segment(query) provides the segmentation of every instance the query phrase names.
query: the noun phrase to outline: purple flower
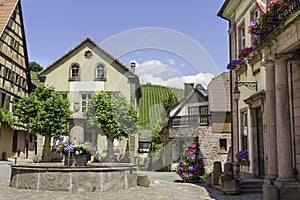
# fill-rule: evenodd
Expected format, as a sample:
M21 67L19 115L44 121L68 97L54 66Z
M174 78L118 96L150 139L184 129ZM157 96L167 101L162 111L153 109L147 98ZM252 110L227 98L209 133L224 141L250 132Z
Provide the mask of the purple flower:
M64 148L64 152L67 153L75 151L74 150L74 144L71 144L69 145Z
M240 159L244 158L248 158L248 150L241 150L243 151L239 151L236 155L237 158Z
M196 171L197 170L196 166L192 165L191 165L188 167L189 171Z
M189 157L190 160L195 160L195 157L197 157L193 154L192 153Z
M244 66L245 62L244 60L231 60L229 64L227 65L227 69L235 69L237 66L238 65L242 66L243 64Z

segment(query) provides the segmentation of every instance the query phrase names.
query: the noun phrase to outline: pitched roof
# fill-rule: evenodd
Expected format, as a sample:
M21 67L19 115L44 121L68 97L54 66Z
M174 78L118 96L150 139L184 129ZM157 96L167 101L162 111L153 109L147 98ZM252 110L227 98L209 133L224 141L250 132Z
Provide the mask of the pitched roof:
M7 24L10 17L13 12L15 7L19 0L0 0L0 36L1 36L3 32L6 25Z
M64 58L65 58L74 51L80 47L84 44L88 42L92 43L93 45L101 51L103 52L111 58L122 67L130 73L133 75L131 76L136 76L135 74L131 72L131 70L122 63L120 61L105 50L99 46L98 46L96 42L95 42L89 38L87 38L74 47L67 52L55 61L46 67L46 68L39 72L39 75L43 74L53 67L54 65Z

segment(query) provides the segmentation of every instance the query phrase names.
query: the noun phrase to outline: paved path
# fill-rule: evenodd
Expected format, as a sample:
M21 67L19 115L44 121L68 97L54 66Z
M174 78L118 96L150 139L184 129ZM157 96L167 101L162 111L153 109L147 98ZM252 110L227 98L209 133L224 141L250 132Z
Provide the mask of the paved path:
M194 199L201 200L209 200L213 199L220 200L261 200L263 199L261 194L243 194L232 196L226 196L221 191L208 187L203 183L194 184L186 183L181 183L177 174L173 172L137 172L140 174L147 174L151 181L150 187L141 187L139 186L125 190L121 190L116 192L67 192L45 191L28 190L11 188L9 187L10 165L14 162L12 161L5 162L0 160L0 200L22 200L26 199L35 200L62 200L66 199L83 200L93 199L96 200L133 200L137 199L142 200L194 200Z

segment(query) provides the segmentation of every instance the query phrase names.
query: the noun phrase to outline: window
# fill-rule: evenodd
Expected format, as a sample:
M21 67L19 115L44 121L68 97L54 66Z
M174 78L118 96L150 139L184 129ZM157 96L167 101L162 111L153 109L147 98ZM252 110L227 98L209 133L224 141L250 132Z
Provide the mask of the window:
M72 65L71 70L71 78L79 78L79 66L77 64L73 64L75 65Z
M208 107L209 106L201 106L200 109L200 125L208 125L209 123Z
M200 109L200 115L208 115L208 106L201 106Z
M91 97L91 94L81 94L81 111L82 113L86 111L87 109L88 101Z
M139 142L138 145L138 152L141 153L146 153L150 152L152 144L151 142Z
M241 118L242 116L242 122L241 120L242 126L242 133L241 131L242 135L242 148L243 150L247 150L248 148L248 127L247 116L247 112L243 112Z
M9 111L10 105L10 97L11 96L7 95L6 96L5 109Z
M17 152L17 148L18 138L18 131L16 130L14 130L13 135L13 141L12 148L12 152Z
M223 135L219 137L218 144L218 153L228 153L229 149L229 144L227 144L231 142L230 141L229 136L228 136Z
M188 115L199 115L199 107L189 107L188 110Z
M250 17L251 21L253 21L257 19L259 15L261 15L260 11L258 10L256 10L252 12ZM256 46L258 41L257 40L257 36L253 35L251 35L251 46ZM255 55L259 54L257 53L259 52L255 49L256 50L252 53Z
M0 109L3 108L4 103L5 99L5 94L1 92L0 93Z
M228 151L227 150L227 139L220 139L220 144L219 142L220 146L220 150Z
M246 44L245 43L245 27L243 24L239 29L238 33L239 35L239 49L238 53L239 52L244 49Z
M105 66L101 64L99 65L97 65L96 70L96 78L99 79L106 77L105 76Z

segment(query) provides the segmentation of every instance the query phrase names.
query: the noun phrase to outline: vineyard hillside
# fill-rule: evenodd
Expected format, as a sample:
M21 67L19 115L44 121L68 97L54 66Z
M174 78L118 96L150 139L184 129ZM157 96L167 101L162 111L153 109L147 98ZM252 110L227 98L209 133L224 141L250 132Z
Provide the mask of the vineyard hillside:
M142 96L142 97L139 103L139 117L140 125L143 127L150 127L157 121L166 116L166 109L176 104L181 100L182 100L184 96L184 92L183 89L173 88L158 85L146 84L141 86Z

